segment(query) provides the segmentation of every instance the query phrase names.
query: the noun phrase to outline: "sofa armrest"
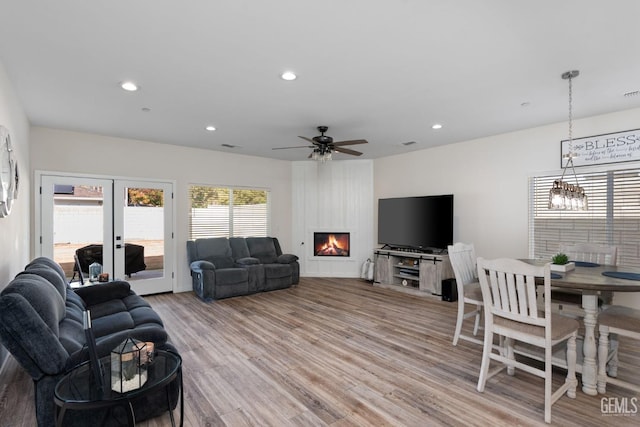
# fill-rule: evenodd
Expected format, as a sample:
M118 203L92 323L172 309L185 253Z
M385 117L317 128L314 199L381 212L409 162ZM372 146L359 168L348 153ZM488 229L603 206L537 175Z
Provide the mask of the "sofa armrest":
M195 261L190 264L190 268L192 271L196 271L200 272L204 270L216 270L216 266L211 262L202 260L198 261Z
M115 299L122 299L132 294L129 283L125 281L115 281L107 283L88 286L82 288L74 289L77 295L81 297L87 307L99 304Z
M240 258L236 260L235 261L236 264L240 266L256 265L260 264L260 260L256 258L250 257L246 257L244 258Z
M277 261L279 263L288 264L296 261L299 259L298 256L291 254L283 254L278 256Z

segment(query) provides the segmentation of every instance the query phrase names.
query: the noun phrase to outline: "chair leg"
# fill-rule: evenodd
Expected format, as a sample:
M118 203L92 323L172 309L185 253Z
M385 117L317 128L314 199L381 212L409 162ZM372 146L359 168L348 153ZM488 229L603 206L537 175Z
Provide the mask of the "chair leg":
M493 333L490 328L485 325L485 329L483 349L483 353L480 372L479 379L477 387L478 392L484 392L485 384L487 379L493 345Z
M597 387L597 392L603 394L606 392L607 374L607 362L609 351L609 327L600 324L599 331L598 362Z
M482 312L482 307L481 305L477 305L476 308L475 322L474 326L473 335L476 336L479 328L480 319Z
M458 310L455 331L453 341L453 345L456 346L460 337L462 326L464 319L464 313L465 309L464 296L459 296L458 303Z
M610 334L609 345L611 352L611 357L608 361L607 366L607 375L613 378L617 377L618 363L618 349L619 343L618 334Z
M545 377L544 408L545 414L544 418L546 423L551 423L552 387L552 349L548 347L545 350Z
M576 361L577 357L576 344L576 333L571 337L570 337L567 343L567 376L566 381L569 385L567 392L567 396L571 398L575 398L576 396L577 383L576 374Z
M510 362L507 366L507 374L511 376L515 375L515 367L513 363L515 361L514 344L514 339L507 337L504 341L504 347L506 350L506 355Z

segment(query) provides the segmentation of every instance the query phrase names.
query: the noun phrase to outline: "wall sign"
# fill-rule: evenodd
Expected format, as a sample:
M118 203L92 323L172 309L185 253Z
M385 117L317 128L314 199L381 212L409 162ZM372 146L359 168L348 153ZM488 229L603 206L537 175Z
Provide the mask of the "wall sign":
M573 159L574 166L582 166L634 161L640 160L640 129L636 129L615 133L605 134L573 139L573 152L577 155ZM561 167L566 166L566 160L565 156L570 153L569 140L563 140L561 143Z

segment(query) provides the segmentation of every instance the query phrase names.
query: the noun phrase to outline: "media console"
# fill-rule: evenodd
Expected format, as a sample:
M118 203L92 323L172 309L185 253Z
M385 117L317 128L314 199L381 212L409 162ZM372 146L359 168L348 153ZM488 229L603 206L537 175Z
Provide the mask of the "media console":
M442 292L442 280L455 277L448 256L449 255L387 249L374 249L375 266L374 285L382 286L418 294L430 294L440 296Z

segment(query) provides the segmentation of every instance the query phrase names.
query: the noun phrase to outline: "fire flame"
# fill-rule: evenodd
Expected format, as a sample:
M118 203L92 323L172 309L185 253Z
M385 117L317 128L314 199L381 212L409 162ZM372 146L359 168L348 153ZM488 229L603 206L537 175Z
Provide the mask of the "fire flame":
M327 239L327 242L324 243L317 249L316 253L319 255L334 255L339 256L344 255L348 253L348 248L344 248L336 237L332 234L330 234Z

